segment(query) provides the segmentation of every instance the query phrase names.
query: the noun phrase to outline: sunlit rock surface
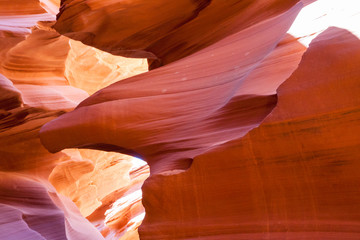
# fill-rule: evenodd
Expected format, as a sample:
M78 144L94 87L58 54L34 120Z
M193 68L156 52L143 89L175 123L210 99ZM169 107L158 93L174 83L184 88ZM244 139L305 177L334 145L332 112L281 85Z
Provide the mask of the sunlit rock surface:
M141 228L143 239L170 238L176 239L194 235L206 240L206 235L216 236L215 239L355 239L359 238L358 227L359 217L358 204L360 195L358 185L360 178L358 171L360 151L359 122L360 118L358 93L360 85L358 80L359 72L358 63L353 62L360 57L360 40L343 29L332 29L327 31L311 44L297 70L278 90L278 105L259 127L254 129L242 138L222 145L212 151L195 157L191 168L184 173L168 176L157 175L150 178L144 188L144 200L147 216ZM162 192L160 200L156 192ZM176 189L169 186L180 186ZM333 61L327 62L330 57Z
M15 174L8 174L2 173L0 176L0 207L2 211L0 230L0 239L30 239L28 240L38 239L103 239L100 233L87 221L81 216L73 202L57 194L50 185L45 182L40 182L31 178Z
M78 41L70 40L70 50L66 60L65 76L70 85L84 90L91 94L113 83L126 78L146 72L148 69L148 65L146 59L125 58L107 53L92 47L87 46Z
M39 130L43 124L73 109L83 100L95 91L117 79L147 71L147 64L145 59L128 60L140 64L128 65L126 58L114 56L86 46L87 52L94 53L82 57L82 61L70 64L83 72L93 68L97 69L81 79L93 76L97 79L103 78L104 71L110 76L105 80L87 87L74 85L66 74L74 69L66 69L69 54L76 59L70 44L70 39L59 34L51 28L58 8L56 1L42 1L40 6L38 1L0 1L0 36L0 140L0 202L2 213L0 220L0 239L75 239L103 239L102 233L94 227L100 220L104 225L106 216L112 214L113 222L123 214L129 217L121 222L129 228L122 229L106 225L109 233L120 237L126 234L137 236L137 227L141 223L144 213L140 194L136 202L126 202L121 205L125 210L112 209L112 203L123 197L139 191L149 172L148 166L142 161L120 154L86 150L66 150L56 154L49 153L40 143ZM106 208L107 213L103 212L92 225L85 217L100 207ZM120 68L128 71L119 72ZM115 63L115 67L108 67ZM73 46L77 43L72 40Z
M0 4L0 180L0 239L119 239L123 240L152 239L359 239L360 203L359 181L360 133L360 75L359 4L357 0L269 0L208 0L155 1L131 0L124 1L76 0L2 0ZM147 72L149 62L151 71Z
M16 84L27 84L27 83L39 85L67 85L67 82L64 76L65 62L69 49L68 40L67 38L62 36L57 33L33 28L32 33L27 36L26 40L19 43L8 51L5 59L2 64L2 72Z

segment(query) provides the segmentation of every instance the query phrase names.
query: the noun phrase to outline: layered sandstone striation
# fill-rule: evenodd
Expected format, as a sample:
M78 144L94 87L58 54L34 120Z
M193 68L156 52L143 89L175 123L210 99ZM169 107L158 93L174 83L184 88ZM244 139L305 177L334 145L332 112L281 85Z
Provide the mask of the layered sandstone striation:
M66 67L65 70L65 76L70 85L84 90L91 94L113 83L126 78L143 73L148 71L148 64L146 59L127 58L119 56L115 56L109 53L85 45L78 41L69 40L70 49L65 62Z
M260 0L230 1L213 0L149 1L51 0L17 1L0 1L0 147L0 238L2 239L159 239L359 239L359 207L360 107L359 91L360 33L357 0L334 1L324 0Z
M143 239L167 238L172 239L184 239L195 235L202 239L212 236L216 239L335 239L343 238L352 239L359 239L358 227L359 217L358 204L359 199L358 184L360 177L358 173L359 143L359 97L358 64L352 60L359 59L360 40L347 31L339 29L329 29L311 44L294 74L278 88L278 102L275 108L259 127L252 130L243 138L226 143L213 150L194 158L193 164L189 170L180 174L165 176L159 175L151 177L144 187L144 203L147 213L147 217L141 228ZM160 198L155 192L163 193ZM169 186L180 186L176 189ZM353 49L348 52L343 49Z
M172 62L189 55L224 38L263 20L276 15L293 5L297 0L272 0L268 1L256 0L247 0L243 1L233 0L224 1L220 0L185 0L170 2L165 0L145 1L100 1L78 0L65 0L62 4L55 28L59 33L117 55L155 59L154 67Z
M70 53L76 59L70 44L70 39L59 34L50 27L54 24L56 2L42 1L40 6L38 1L1 1L0 40L1 45L0 56L0 163L0 202L2 213L0 224L0 239L103 239L102 234L85 217L101 207L110 210L113 203L119 198L138 192L149 171L146 165L131 157L116 153L107 153L99 151L69 149L52 155L40 144L39 131L43 124L73 109L89 95L86 91L93 92L113 81L146 71L147 62L143 59L129 60L134 65L129 65L126 58L111 55L86 46L87 51L94 54L82 56L82 61L73 61L70 66L84 72L93 67L98 71L91 72L100 80L107 73L107 80L85 88L72 83L67 73L74 69L67 67ZM107 227L108 231L119 237L127 233L137 236L137 227L141 221L144 210L140 201L141 193L137 202L126 202L122 204L123 210L114 209L107 213L103 212L100 218L105 225L106 215L113 214L112 221L117 222L119 212L130 217L121 224L136 227L131 229L120 229L116 227ZM121 73L119 69L128 69ZM117 174L123 176L118 179ZM75 41L71 40L74 46Z
M73 111L44 126L41 136L43 142L47 148L54 152L69 147L82 147L104 149L118 151L134 152L143 157L150 164L152 173L187 169L190 165L193 157L222 143L243 135L252 128L258 125L276 104L275 90L262 95L262 87L257 87L259 83L255 81L248 82L248 76L276 46L283 37L302 6L298 4L283 14L223 39L215 44L179 61L141 75L121 81L99 91L84 101ZM245 87L239 86L249 84L248 88L252 88L251 94ZM234 124L233 119L238 119L238 123Z

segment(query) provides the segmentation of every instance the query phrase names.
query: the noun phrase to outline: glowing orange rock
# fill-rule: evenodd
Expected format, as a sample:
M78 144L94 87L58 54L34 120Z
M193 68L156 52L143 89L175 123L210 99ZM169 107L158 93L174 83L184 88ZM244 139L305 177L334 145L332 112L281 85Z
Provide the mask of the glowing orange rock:
M2 64L2 72L15 83L45 85L69 85L64 77L65 63L69 50L68 39L55 32L51 32L34 28L32 32L26 40L21 42L11 49L9 50L3 63Z
M122 161L123 155L117 154L116 164L108 158L98 159L85 153L83 158L76 150L51 154L41 145L38 132L43 124L67 111L73 110L79 102L89 96L81 89L70 86L65 74L65 69L69 51L69 39L56 33L51 27L52 22L36 23L43 20L50 21L55 19L53 15L46 13L39 5L39 1L29 1L16 11L20 1L12 1L5 6L4 1L0 3L0 42L2 47L0 51L0 127L0 207L3 214L0 218L0 239L103 239L100 233L84 217L96 209L105 197L107 204L115 202L118 198L128 195L126 191L116 195L111 195L120 189L139 190L149 171L143 170L136 180L131 177L134 161L128 157ZM131 210L121 212L130 217L124 224L134 227L128 234L137 234L137 227L141 221L138 216L142 216L144 210L140 201L132 207L130 202L123 207L138 208L138 211ZM87 47L96 56L93 65L100 63L97 67L99 71L110 68L102 63L108 61L108 65L112 64L112 58L121 58ZM73 197L72 192L80 189L77 194L83 194L76 203L82 212L82 216L74 203L69 199L59 194L60 192L69 197ZM89 198L87 187L90 181L94 181L93 186L99 187ZM79 178L81 182L75 188L68 180L72 177ZM131 66L121 66L129 76L133 71ZM119 73L105 83L112 81L124 73ZM124 175L120 179L115 173L119 174L119 168ZM72 163L70 174L67 170L68 163ZM90 88L94 92L102 83ZM87 161L94 161L95 164L83 165ZM50 1L41 1L49 8ZM65 171L67 175L59 179ZM134 61L143 62L142 58ZM128 60L122 58L123 64ZM91 202L92 198L99 200ZM113 214L119 214L114 209ZM143 63L144 69L148 65ZM106 216L102 215L103 222ZM55 188L49 183L48 178ZM86 57L81 58L86 61Z
M141 154L150 165L152 173L187 169L191 163L193 157L218 145L243 135L252 128L257 126L276 104L275 87L264 95L262 87L256 87L260 83L253 81L249 82L249 75L275 47L282 38L302 5L297 5L288 11L270 20L228 37L209 47L195 54L164 67L116 83L99 91L81 103L73 112L64 115L43 127L41 137L44 144L50 151L54 152L66 148L76 147L83 148L92 148ZM232 121L239 118L237 125ZM248 87L239 88L243 85L248 85ZM247 89L252 89L250 95Z
M148 71L148 64L146 59L132 59L119 56L115 56L109 53L96 49L97 48L87 46L78 41L70 40L70 50L65 63L66 66L65 71L65 76L70 85L85 90L90 94L91 94L113 83L129 77L143 73Z
M0 239L139 239L137 229L145 215L140 187L149 173L149 167L141 161L118 153L84 149L61 149L74 147L116 151L142 157L151 165L151 176L143 186L146 217L139 230L142 239L359 239L359 186L360 128L359 69L360 51L358 17L355 0L340 3L324 0L302 0L306 6L288 32L289 27L302 6L294 0L228 0L135 1L65 0L26 0L0 1L0 144ZM150 69L159 68L146 73L146 59L127 59L110 53L135 57L149 57ZM61 37L52 27L66 35ZM55 15L62 6L56 23ZM90 47L65 36L80 40ZM338 26L322 32L330 26ZM345 26L349 31L338 29Z

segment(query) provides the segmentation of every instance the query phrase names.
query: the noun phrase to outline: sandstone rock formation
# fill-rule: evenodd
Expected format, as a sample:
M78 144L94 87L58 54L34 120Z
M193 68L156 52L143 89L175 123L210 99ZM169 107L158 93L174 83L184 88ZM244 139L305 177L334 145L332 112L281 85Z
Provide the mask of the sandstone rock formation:
M360 111L360 43L359 10L357 0L332 1L328 0L235 0L127 1L73 0L43 0L23 1L0 1L0 140L0 206L3 214L0 218L0 239L195 239L359 239L360 207L359 203Z
M294 0L247 0L243 1L233 0L183 0L171 2L165 0L143 1L100 1L78 0L65 0L62 4L55 29L62 34L109 52L118 55L156 59L162 64L166 64L186 56L214 43L227 36L275 15L283 11L298 1Z
M91 94L117 81L136 75L147 72L148 66L146 59L125 58L107 53L92 47L87 46L78 41L70 40L70 49L65 62L66 67L65 70L65 76L70 85L84 90Z
M40 126L67 111L73 110L77 104L89 96L80 86L72 85L65 73L73 71L70 67L66 68L69 54L74 49L69 46L70 39L60 35L50 28L55 16L41 8L38 1L28 1L26 5L21 1L1 1L0 34L1 49L0 72L0 133L1 144L0 149L0 203L2 211L0 229L0 239L103 239L102 235L85 217L103 204L109 208L117 199L138 191L148 174L148 166L138 165L138 160L119 154L86 150L68 150L55 154L50 153L40 144L39 134ZM87 86L84 90L96 91L100 86L105 86L114 80L145 71L145 60L127 60L136 66L132 72L132 65L126 64L127 59L115 56L109 56L105 53L87 47L89 52L95 52L97 55L83 56L83 62L72 63L71 67L82 68L88 60L95 57L99 63L97 75L101 79L101 73L108 73L107 82L101 82L93 86ZM122 213L130 218L122 221L124 225L132 226L141 222L138 216L142 216L144 211L140 201L123 203ZM126 66L127 72L121 73L118 65L109 69L111 63L119 63L120 59ZM114 235L125 234L124 229L120 230L115 229ZM136 227L127 234L136 235ZM115 176L121 168L121 179ZM108 213L119 214L117 208ZM44 6L49 6L50 2L43 1ZM117 221L118 217L113 217L113 222ZM68 171L70 165L72 171Z
M359 146L359 99L358 64L352 61L360 57L360 49L359 40L348 32L336 29L332 29L321 35L317 41L313 42L296 71L278 90L279 99L276 107L258 128L254 129L241 139L226 143L211 151L194 158L193 164L189 170L181 174L166 176L157 175L150 178L143 189L147 216L141 228L143 239L167 238L171 239L184 238L193 235L206 239L207 234L218 239L351 239L360 238L357 229L359 218L358 204L359 198L358 184L360 177L357 171L360 153ZM159 199L157 192L161 192L164 197ZM332 98L339 95L342 100ZM180 186L176 190L169 186ZM339 49L353 49L345 52ZM329 58L334 60L328 63Z

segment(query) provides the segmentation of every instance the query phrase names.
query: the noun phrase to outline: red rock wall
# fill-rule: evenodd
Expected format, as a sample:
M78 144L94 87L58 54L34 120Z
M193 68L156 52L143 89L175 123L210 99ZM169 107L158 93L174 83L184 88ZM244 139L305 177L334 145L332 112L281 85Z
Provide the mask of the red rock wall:
M360 215L358 210L360 177L359 170L360 117L358 93L360 89L358 64L354 60L360 57L360 40L347 31L333 28L326 31L315 40L305 54L297 70L278 88L278 102L276 107L260 126L252 130L243 138L221 145L217 149L194 158L193 164L189 170L181 174L165 176L158 175L150 178L144 187L144 204L148 215L140 230L142 239L182 239L197 236L202 239L239 239L359 239L358 224Z
M359 186L360 124L359 71L360 45L356 1L349 0L343 3L320 0L299 2L294 0L210 1L107 1L63 0L55 23L58 1L28 1L19 9L20 1L0 2L0 43L4 46L0 51L0 140L0 207L4 214L0 218L0 239L139 239L168 239L359 239ZM143 200L140 189L149 172L148 166L120 152L140 157L150 164L151 175L142 187ZM151 72L146 72L146 59L129 59L115 55L149 58Z
M232 0L183 0L169 2L165 0L141 1L106 1L68 0L63 2L55 28L59 32L69 37L117 55L158 59L154 67L175 61L214 43L227 36L277 14L292 6L298 0L248 0L244 1Z

